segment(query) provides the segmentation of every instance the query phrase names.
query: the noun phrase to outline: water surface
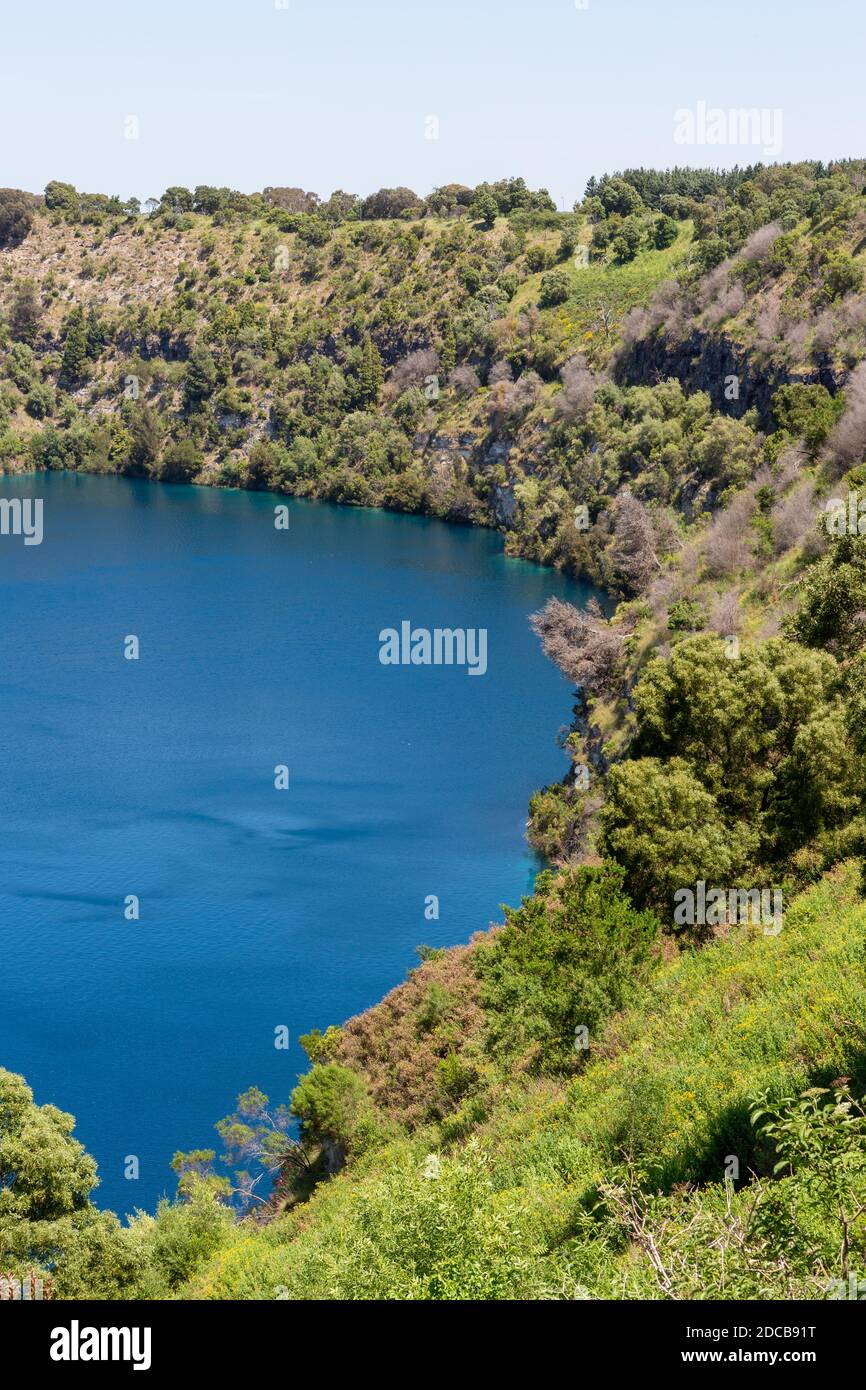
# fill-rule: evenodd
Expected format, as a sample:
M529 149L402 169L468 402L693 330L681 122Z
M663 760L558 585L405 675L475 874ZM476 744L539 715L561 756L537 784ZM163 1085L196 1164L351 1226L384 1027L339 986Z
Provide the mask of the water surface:
M528 796L567 766L554 735L571 716L571 688L542 657L526 617L553 593L583 602L588 591L547 570L504 557L499 536L422 519L251 494L65 474L0 479L0 495L44 498L44 543L0 535L0 790L4 831L0 843L0 1064L25 1074L40 1103L50 1101L77 1116L77 1134L100 1163L99 1203L126 1212L175 1189L168 1164L175 1149L219 1145L212 1126L251 1083L285 1101L305 1064L298 1034L343 1020L381 998L417 961L415 946L462 942L527 890L538 867L523 841ZM380 665L378 633L407 619L416 626L488 629L488 671L478 678L457 667L393 667ZM276 503L290 505L290 531L273 528ZM289 1051L274 1049L274 1030L283 1024L291 1035ZM124 920L124 900L140 897L140 921ZM424 920L425 898L440 897L439 920ZM129 634L141 641L138 662L122 656ZM138 1182L123 1177L128 1154L141 1161ZM277 764L289 767L289 790L273 787Z

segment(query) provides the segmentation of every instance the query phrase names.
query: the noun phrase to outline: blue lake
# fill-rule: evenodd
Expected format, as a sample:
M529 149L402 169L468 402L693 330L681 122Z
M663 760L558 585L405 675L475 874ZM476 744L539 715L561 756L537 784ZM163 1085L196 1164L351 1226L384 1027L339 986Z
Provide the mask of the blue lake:
M529 889L538 867L523 838L531 791L563 774L567 763L554 738L571 716L572 689L544 659L526 618L553 593L583 603L590 592L552 572L504 557L497 535L422 519L251 494L66 474L0 478L0 497L44 498L44 540L37 547L0 535L0 791L3 833L0 842L0 1065L25 1074L37 1097L77 1116L77 1134L99 1163L98 1203L127 1213L175 1190L169 1163L174 1150L219 1145L212 1126L252 1083L283 1102L307 1063L296 1038L311 1028L340 1022L381 998L417 961L415 946L463 942ZM416 627L487 629L487 673L474 678L460 666L387 666L379 661L379 632L406 619ZM290 507L289 530L274 529L276 504ZM123 916L127 895L140 897L140 920ZM428 894L440 898L439 920L424 920ZM139 1180L123 1178L127 1155L140 1159ZM274 768L289 767L289 790L274 788ZM124 638L140 641L139 660L124 659ZM274 1048L275 1028L289 1028L290 1049Z

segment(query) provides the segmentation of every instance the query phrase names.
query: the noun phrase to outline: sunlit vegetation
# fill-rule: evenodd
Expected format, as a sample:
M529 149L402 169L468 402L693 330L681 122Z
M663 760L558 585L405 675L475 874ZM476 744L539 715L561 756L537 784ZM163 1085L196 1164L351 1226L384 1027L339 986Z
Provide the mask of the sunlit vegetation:
M53 1272L60 1295L220 1298L819 1298L866 1272L866 1152L862 869L866 851L863 666L866 542L858 500L866 483L866 162L734 170L628 170L593 181L571 213L519 181L321 198L301 189L170 189L146 210L52 182L41 199L0 189L0 466L97 470L156 480L245 487L420 513L500 529L507 552L591 578L610 598L581 612L555 598L532 621L544 649L576 687L568 776L532 797L528 836L550 865L504 924L447 951L427 951L406 982L362 1016L304 1039L311 1069L278 1105L252 1088L217 1127L221 1145L175 1156L179 1198L125 1225L90 1205L95 1171L60 1111L35 1106L22 1080L0 1072L0 1256ZM779 893L785 915L772 926L730 912L678 921L676 893L699 884Z

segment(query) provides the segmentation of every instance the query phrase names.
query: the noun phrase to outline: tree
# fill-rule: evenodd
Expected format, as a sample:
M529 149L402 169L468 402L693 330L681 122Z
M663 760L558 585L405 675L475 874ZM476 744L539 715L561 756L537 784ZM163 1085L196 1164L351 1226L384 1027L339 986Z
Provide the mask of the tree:
M219 188L212 186L200 185L195 188L193 195L193 208L197 212L213 215L221 211L225 206L228 198L229 190L225 188Z
M64 386L75 386L83 377L88 357L88 342L86 321L84 311L80 305L71 310L67 319L64 346L59 379Z
M0 247L10 247L20 244L28 235L32 227L34 210L36 201L33 195L22 190L5 188L0 190Z
M661 567L655 551L655 538L650 517L644 504L631 493L630 489L624 488L617 496L614 506L614 538L611 553L617 579L631 592L637 594L644 592Z
M217 1123L216 1127L226 1149L226 1162L235 1167L241 1164L246 1166L235 1171L233 1193L245 1208L255 1201L264 1204L274 1200L272 1192L256 1193L259 1184L273 1182L278 1200L289 1193L298 1180L307 1176L312 1168L311 1154L306 1147L289 1133L292 1121L292 1113L287 1106L271 1106L268 1097L255 1086L237 1097L235 1111ZM251 1161L257 1171L246 1167Z
M541 243L535 243L527 248L525 255L526 268L533 274L546 270L551 263L551 256L546 246Z
M44 194L45 205L48 210L58 212L69 221L76 221L80 214L80 198L74 185L55 180L51 180L45 187Z
M193 195L188 188L181 186L171 186L164 192L160 201L160 209L176 214L183 214L193 210Z
M95 305L91 304L88 309L85 325L85 340L87 357L92 360L97 360L107 340L107 334L105 325L101 319Z
M728 249L726 241L720 235L714 234L706 237L697 244L696 259L701 270L706 273L722 263L728 253Z
M560 243L557 254L558 259L564 261L570 260L574 254L579 244L579 230L577 226L573 225L568 225L561 233Z
M328 200L320 206L319 211L329 222L340 223L358 216L361 200L357 195L338 189L333 192Z
M368 336L363 340L359 376L359 402L364 407L375 404L384 378L383 364L377 348L373 340Z
M746 826L761 862L779 862L822 832L846 824L860 804L864 784L855 747L847 730L838 665L827 652L807 650L779 637L745 650L735 661L727 658L722 640L702 634L679 641L668 659L654 658L647 665L633 692L639 731L633 750L637 756L680 760L714 799L730 827Z
M320 202L319 196L313 192L307 192L298 187L274 187L268 186L263 191L263 197L268 204L286 211L290 213L301 214L314 212L319 206Z
M792 435L802 437L813 456L824 443L837 421L844 407L845 399L842 393L833 398L823 385L796 383L784 385L777 390L772 397L773 416L779 427Z
M576 1029L583 1026L594 1040L602 1022L629 1000L639 982L648 975L652 947L659 932L659 922L652 914L635 912L623 889L624 869L610 863L541 874L537 880L533 897L525 897L519 910L506 908L506 926L478 946L475 967L481 981L481 1001L487 1014L486 1046L502 1060L532 1057L535 1069L570 1072L587 1054L576 1049Z
M426 200L427 210L434 215L443 216L454 216L466 211L472 203L474 196L473 190L467 186L457 183L451 183L435 188L428 196Z
M740 487L756 473L761 456L760 441L748 423L732 416L714 415L702 435L693 445L692 456L699 477L712 482L719 491L732 487Z
M443 377L447 377L450 372L454 369L456 361L456 343L452 321L449 317L446 323L443 332L441 345L439 351L439 362Z
M161 457L151 468L152 475L160 481L173 482L187 482L199 472L204 462L203 455L190 438L183 438L168 444Z
M799 603L796 613L785 620L784 629L788 635L811 647L825 648L843 655L852 654L862 645L866 628L866 538L856 534L846 534L832 539L828 552L808 568L798 586Z
M38 372L36 368L33 350L29 344L21 342L15 342L8 353L6 359L6 368L9 379L23 392L28 393L38 379Z
M212 354L203 344L197 344L192 351L185 371L183 391L184 406L188 410L197 410L214 392L217 382L217 370Z
M603 850L626 870L625 886L636 905L655 909L664 920L671 921L675 905L674 894L678 889L694 887L699 880L715 885L732 885L749 862L755 838L743 824L728 828L714 796L703 787L683 758L673 758L665 764L657 758L643 758L616 764L608 774L606 801L600 816Z
M410 189L401 186L394 188L383 188L366 197L361 204L360 216L365 219L386 219L399 217L406 211L423 209L423 201Z
M543 308L550 307L563 303L568 299L571 287L570 277L566 269L557 269L548 272L542 276L538 300L539 307Z
M341 1166L347 1154L360 1152L368 1146L376 1127L373 1105L364 1083L354 1071L337 1063L315 1064L311 1071L302 1077L291 1098L291 1113L300 1120L302 1140L322 1145L325 1151L329 1169L333 1171Z
M596 192L607 215L614 213L626 217L641 210L643 205L640 195L634 187L620 178L604 178L598 186ZM589 188L588 184L587 191L590 197Z
M62 213L73 222L78 215L81 204L74 183L61 183L60 179L52 179L44 188L44 205L52 212Z
M826 297L832 300L842 299L845 295L860 291L864 281L864 271L860 263L842 252L838 252L830 256L823 270Z
M159 415L150 405L142 404L130 414L129 429L131 440L129 459L130 471L140 476L154 472L162 445L163 431Z
M665 249L673 245L677 238L678 232L677 222L672 216L662 215L657 219L655 226L654 241L655 249Z
M41 300L34 280L27 279L17 282L15 287L9 312L9 324L13 339L32 346L37 336L43 313Z
M23 1077L0 1068L0 1221L16 1218L28 1222L49 1222L81 1210L97 1180L96 1163L73 1136L74 1118L51 1105L37 1106Z
M620 263L625 263L634 259L643 244L644 232L643 225L638 217L630 216L625 219L611 242L611 247L615 260Z
M36 383L29 392L25 404L25 408L28 414L35 419L43 419L51 414L55 405L55 396L53 391L47 383Z
M486 229L491 229L494 225L499 212L496 201L490 193L482 191L473 201L469 209L469 215Z
M253 445L249 452L245 474L245 486L251 490L271 490L279 480L284 451L273 441L258 439Z

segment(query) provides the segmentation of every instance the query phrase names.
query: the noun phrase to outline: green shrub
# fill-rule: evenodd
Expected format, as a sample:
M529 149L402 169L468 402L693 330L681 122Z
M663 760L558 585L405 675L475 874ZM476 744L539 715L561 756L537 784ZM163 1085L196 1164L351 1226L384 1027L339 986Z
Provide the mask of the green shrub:
M501 1062L513 1055L529 1058L533 1066L544 1071L570 1071L585 1059L587 1042L591 1046L603 1021L623 1003L649 971L659 922L648 912L635 912L623 890L623 870L608 863L600 868L583 867L539 876L534 897L524 899L519 910L506 909L506 926L479 948L476 967L482 984L481 999L486 1012L486 1045Z

